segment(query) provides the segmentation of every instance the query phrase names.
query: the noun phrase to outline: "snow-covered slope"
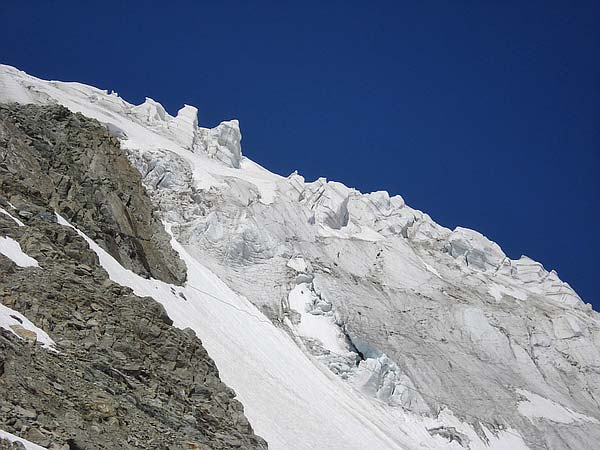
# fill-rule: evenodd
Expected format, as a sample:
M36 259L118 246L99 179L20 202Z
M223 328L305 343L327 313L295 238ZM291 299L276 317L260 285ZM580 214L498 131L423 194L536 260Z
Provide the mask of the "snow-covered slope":
M428 434L426 430L449 424L468 435L473 449L486 447L472 429L448 413L435 420L405 414L400 410L372 401L337 379L335 375L316 364L296 344L288 334L274 326L246 299L232 291L217 277L193 258L173 239L172 244L187 264L189 281L183 288L155 280L147 280L124 268L102 248L78 230L79 234L86 239L113 281L132 288L137 295L153 297L161 302L177 327L194 329L209 353L217 361L223 381L235 388L258 434L268 437L271 449L367 449L438 448L443 443ZM524 443L514 431L509 430L498 437L486 432L491 441L522 448ZM58 222L66 226L72 226L59 215ZM449 448L461 448L455 444Z
M297 173L285 178L271 173L241 155L239 122L227 121L213 129L198 128L197 109L185 105L174 118L151 98L135 107L114 94L81 84L42 81L10 67L0 65L0 102L58 103L105 123L127 152L174 234L173 244L188 266L188 283L182 288L140 278L125 270L94 246L112 278L162 302L176 325L194 329L217 364L224 381L235 389L255 430L273 449L516 448L586 448L600 438L600 317L564 282L527 257L510 261L499 246L471 229L448 230L432 221L426 214L408 207L400 197L381 192L362 194L341 184L321 179L308 183Z

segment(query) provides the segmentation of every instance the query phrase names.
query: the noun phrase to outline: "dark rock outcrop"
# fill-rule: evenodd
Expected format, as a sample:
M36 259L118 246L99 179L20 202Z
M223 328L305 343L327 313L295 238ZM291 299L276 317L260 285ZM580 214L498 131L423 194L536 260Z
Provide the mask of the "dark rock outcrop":
M130 289L112 282L85 241L73 230L54 222L53 209L59 210L133 268L167 278L180 278L181 272L165 272L165 260L177 261L158 240L135 244L158 226L143 195L138 175L114 153L119 149L95 122L57 107L18 106L0 107L0 196L9 199L16 209L0 198L4 208L27 223L20 227L9 217L0 213L0 235L17 240L25 253L39 261L40 267L21 268L0 253L0 303L19 312L48 333L56 343L56 354L30 340L20 339L8 330L0 329L0 428L43 446L56 450L135 449L267 449L266 443L254 434L233 391L220 381L217 368L192 330L176 330L161 305L152 299L137 297ZM112 181L116 169L108 173L109 164L119 165L120 174L131 172L131 180ZM131 236L114 235L114 231L129 223L134 223ZM113 213L123 206L133 218L122 222L125 216ZM20 448L2 441L0 448ZM142 254L150 263L142 265ZM129 199L121 198L125 188Z
M17 208L25 220L45 212L50 208L58 212L83 231L126 267L143 276L179 284L185 281L185 266L169 244L170 239L163 227L142 184L139 172L131 166L118 142L103 125L80 114L74 114L62 106L2 105L0 109L0 189Z

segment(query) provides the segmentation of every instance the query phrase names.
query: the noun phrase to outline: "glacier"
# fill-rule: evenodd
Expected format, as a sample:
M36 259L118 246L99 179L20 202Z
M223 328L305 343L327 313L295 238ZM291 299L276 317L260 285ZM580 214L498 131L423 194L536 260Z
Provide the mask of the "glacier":
M149 97L140 105L131 105L116 94L81 84L40 80L14 68L0 65L0 102L58 103L105 124L139 172L173 237L172 244L188 266L188 281L181 287L142 278L122 267L88 237L88 241L112 279L162 303L177 327L194 329L218 367L224 382L234 388L256 433L265 438L272 449L529 448L587 448L600 439L600 316L559 276L526 256L511 261L498 245L476 231L458 227L452 231L434 222L427 214L407 206L401 197L379 192L365 194L323 177L308 183L298 172L285 177L270 172L242 155L240 125L235 119L211 129L199 127L197 108L186 105L173 117Z

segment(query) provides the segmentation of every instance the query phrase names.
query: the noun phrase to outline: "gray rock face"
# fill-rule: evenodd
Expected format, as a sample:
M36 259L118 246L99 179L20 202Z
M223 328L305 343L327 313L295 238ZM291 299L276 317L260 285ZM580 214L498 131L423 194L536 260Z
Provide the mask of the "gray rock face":
M24 445L22 443L18 442L12 442L8 440L4 439L0 439L0 450L24 450L26 449Z
M185 280L185 267L170 246L169 237L165 232L141 183L139 172L132 168L119 146L118 140L110 135L104 126L79 114L72 114L66 108L59 106L40 108L33 106L5 106L0 106L0 160L2 160L0 188L9 194L8 200L17 207L22 218L27 219L49 207L54 209L83 230L126 267L141 275L179 284Z
M21 227L8 215L0 213L0 236L7 236L18 242L23 251L39 262L39 267L22 268L0 253L0 304L22 314L50 335L56 344L56 353L36 344L36 339L22 339L4 328L0 328L0 428L42 446L58 450L77 449L267 449L266 443L254 434L233 391L220 381L218 370L193 331L175 329L161 304L150 298L136 297L130 290L111 281L86 242L71 229L55 223L52 209L59 209L107 243L124 226L118 214L113 215L104 200L125 204L137 219L134 237L143 238L157 222L145 222L151 212L140 209L148 205L132 194L129 201L112 200L109 187L116 187L105 180L105 187L99 185L98 165L108 170L108 160L121 166L113 152L117 148L106 135L106 141L92 147L86 133L103 134L97 123L73 114L60 107L2 106L0 110L0 174L0 205L12 215L21 217L27 225ZM136 268L146 269L139 257L154 251L157 240L128 256L107 244L109 249ZM167 277L174 277L172 272L163 271L165 253L158 252L148 267ZM73 142L86 142L94 156L89 161L73 146ZM127 181L127 190L113 193L142 192L138 176ZM20 445L0 441L0 448L17 449ZM121 246L134 245L132 239L122 239ZM44 157L36 156L35 147L41 145ZM96 229L91 226L97 219L103 225ZM39 178L39 183L33 183L32 174Z

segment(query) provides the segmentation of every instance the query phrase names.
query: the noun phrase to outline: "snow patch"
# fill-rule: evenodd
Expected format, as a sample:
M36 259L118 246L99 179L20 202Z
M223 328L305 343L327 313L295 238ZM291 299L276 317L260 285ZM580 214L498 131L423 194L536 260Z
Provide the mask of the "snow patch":
M13 239L9 237L0 237L0 253L12 260L16 264L21 267L39 267L39 263L33 258L24 253L21 248L19 243Z
M13 442L18 442L24 445L26 450L45 450L45 448L24 439L2 430L0 430L0 439L4 439Z
M0 208L0 213L1 213L7 216L13 220L19 227L21 227L25 226L24 223L17 218L12 215L7 211L1 207Z
M22 339L30 339L34 342L36 341L41 343L46 348L53 351L57 351L52 347L56 346L54 342L45 331L37 327L28 319L20 313L0 303L0 327L7 330Z
M517 389L517 393L525 396L527 400L519 402L518 406L518 410L520 414L526 417L536 419L547 419L558 423L569 424L576 421L581 422L587 422L600 424L598 419L582 414L578 413L555 402L546 398L523 389Z

